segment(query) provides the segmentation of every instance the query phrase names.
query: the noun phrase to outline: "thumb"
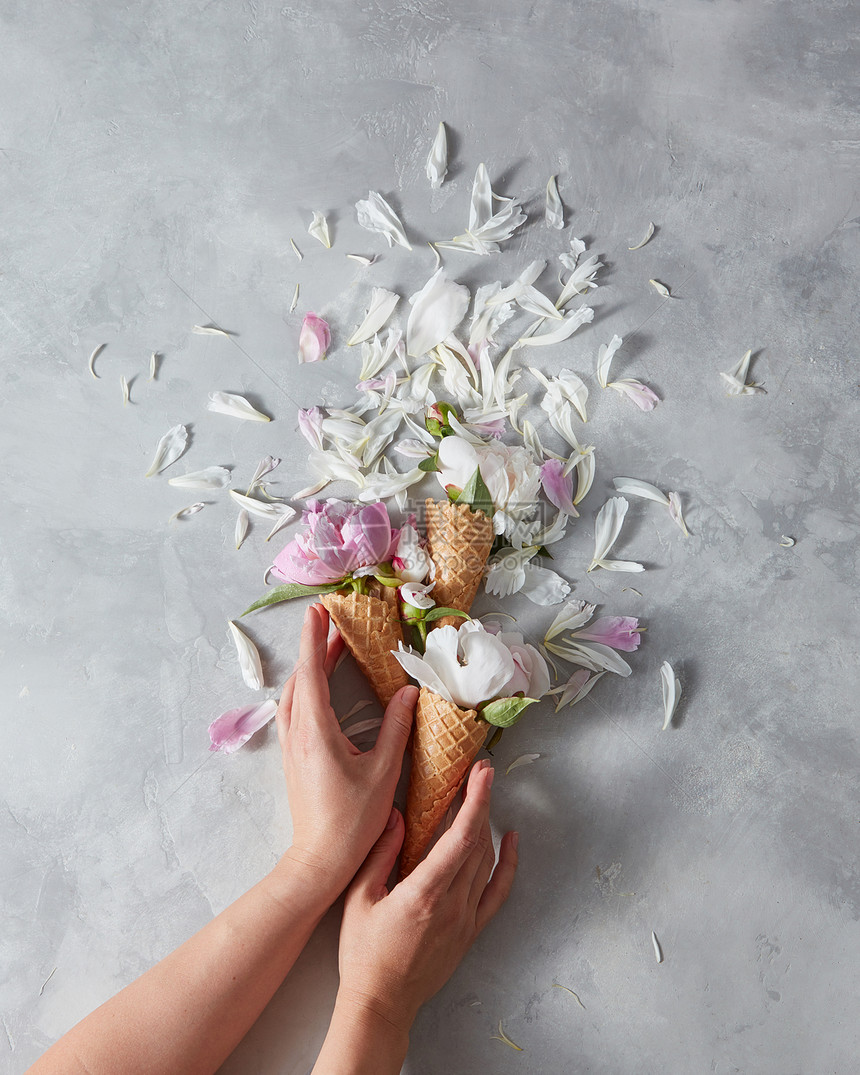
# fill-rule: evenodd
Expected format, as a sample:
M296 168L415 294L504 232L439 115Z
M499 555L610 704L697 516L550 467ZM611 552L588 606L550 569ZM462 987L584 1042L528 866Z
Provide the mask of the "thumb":
M354 899L361 899L375 904L387 894L386 883L393 869L404 838L405 828L402 816L399 810L393 807L387 826L372 848L349 888L346 899L347 907Z
M392 698L386 708L383 720L374 750L380 755L385 765L399 768L412 726L413 716L418 696L418 688L411 684L400 689Z

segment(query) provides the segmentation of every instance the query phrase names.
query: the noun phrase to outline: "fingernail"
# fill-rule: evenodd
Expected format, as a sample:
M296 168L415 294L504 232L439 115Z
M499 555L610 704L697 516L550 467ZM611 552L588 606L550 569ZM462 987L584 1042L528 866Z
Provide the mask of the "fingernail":
M311 610L312 606L308 605L306 608L303 621L306 624L309 620L311 614Z
M406 705L411 706L416 703L419 694L419 690L415 685L410 685L403 689L402 700Z
M492 786L494 779L495 772L494 768L490 767L489 766L488 771L487 784L488 788Z
M511 844L512 848L516 851L518 849L519 837L519 833L515 831L511 836Z
M390 814L385 827L388 831L394 828L397 823L398 817L398 810L393 807Z

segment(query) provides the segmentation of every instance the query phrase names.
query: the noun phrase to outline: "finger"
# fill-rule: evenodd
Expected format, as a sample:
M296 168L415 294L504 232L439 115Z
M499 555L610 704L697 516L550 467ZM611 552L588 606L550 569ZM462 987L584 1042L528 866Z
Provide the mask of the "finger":
M330 631L327 644L327 650L324 665L325 677L330 678L334 671L345 649L345 643L338 630L335 628Z
M421 871L420 878L432 888L450 888L460 871L476 852L480 852L478 862L483 854L482 830L489 817L490 790L495 772L486 759L474 766L469 776L464 801L450 829L442 836L423 862L415 870L416 875ZM470 882L474 872L474 867L468 878Z
M386 707L382 725L373 752L379 756L386 769L399 769L411 729L419 689L411 684L398 690Z
M324 670L327 650L328 613L321 604L314 604L307 609L301 636L299 659L295 673L295 685L291 719L310 720L331 731L339 730L330 702L329 684Z
M290 726L290 718L295 688L295 673L293 673L285 683L279 701L276 717L276 725L281 746L284 746L284 738Z
M351 901L360 900L375 904L387 894L386 883L393 869L403 841L405 830L402 816L397 808L393 808L385 829L370 851L348 891L346 899L347 911Z
M496 859L490 827L488 822L484 827L483 834L484 848L482 856L477 863L475 871L471 878L468 894L468 903L471 908L476 909L491 876ZM461 873L466 874L465 866Z
M502 840L498 862L478 904L476 916L476 928L480 932L508 898L516 872L518 861L518 832L508 832Z

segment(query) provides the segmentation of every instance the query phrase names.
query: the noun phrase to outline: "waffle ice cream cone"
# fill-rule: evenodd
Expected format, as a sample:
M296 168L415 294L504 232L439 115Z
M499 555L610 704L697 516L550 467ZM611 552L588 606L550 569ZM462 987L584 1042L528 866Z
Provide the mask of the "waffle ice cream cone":
M398 650L398 643L402 641L402 632L396 610L385 601L373 596L352 592L323 594L320 598L353 656L383 705L387 705L398 689L409 684L409 677L390 652Z
M426 506L427 549L435 568L435 584L432 594L437 606L456 608L468 613L475 598L492 545L494 536L492 522L483 512L473 510L466 505L447 501L437 502L427 499ZM436 622L435 626L449 625L458 626L463 621L456 617L445 617Z
M474 758L484 743L489 725L478 718L475 710L463 710L423 686L418 697L413 737L411 776L407 796L405 837L401 857L401 875L405 876L415 868L463 781Z

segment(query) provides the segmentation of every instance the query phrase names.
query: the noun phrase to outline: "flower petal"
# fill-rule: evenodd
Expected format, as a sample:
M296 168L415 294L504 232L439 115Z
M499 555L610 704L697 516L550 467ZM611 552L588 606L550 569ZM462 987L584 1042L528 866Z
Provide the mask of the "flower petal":
M516 768L533 763L541 757L539 753L522 754L514 760L505 770L505 775L509 774Z
M308 229L308 233L319 241L327 249L331 249L331 239L328 224L325 216L320 211L314 211L312 221Z
M246 685L251 689L258 690L264 687L264 677L259 653L253 642L238 627L233 621L228 621L229 630L235 646L243 679Z
M655 486L642 480L625 477L618 477L613 479L613 483L617 491L622 494L632 495L651 500L668 507L670 503L669 498Z
M564 226L564 212L557 185L557 178L554 174L549 180L546 189L545 220L546 226L553 229L562 230Z
M268 416L255 409L245 397L237 394L215 391L210 393L207 408L210 412L222 414L243 420L262 422L267 422L271 420Z
M422 686L433 691L447 701L455 704L445 684L432 665L410 649L403 648L403 644L399 643L400 647L399 651L391 651L393 655L407 673ZM436 628L428 637L432 637L446 628Z
M352 346L370 339L384 326L392 314L401 296L395 293L379 287L372 289L370 304L363 320L347 341L347 346Z
M250 521L249 514L246 509L241 508L237 516L234 536L237 551L241 547L247 535Z
M188 431L186 426L178 424L161 437L157 445L152 462L145 476L149 477L161 472L168 467L180 457L186 449L188 441Z
M660 670L664 710L664 720L661 730L666 730L670 724L681 695L681 685L670 663L663 661Z
M275 716L278 706L276 701L270 699L261 703L249 705L228 711L222 714L211 723L208 730L211 742L210 751L220 750L225 753L232 753L238 749Z
M650 279L649 282L661 296L667 298L671 297L669 288L656 279Z
M622 338L616 334L614 334L608 345L599 345L596 372L597 380L601 387L606 388L611 364L614 356L617 351L622 345Z
M390 247L396 243L411 251L412 248L406 237L401 221L392 208L380 194L374 191L370 191L367 199L356 203L357 218L359 225L367 230L383 235Z
M219 489L227 487L231 481L231 473L227 468L219 466L210 466L199 471L191 472L168 479L168 484L181 488L202 489Z
M525 567L525 581L521 591L533 603L544 606L561 603L569 594L571 587L567 581L554 571L528 563Z
M439 189L447 172L447 157L448 153L446 129L444 123L440 121L426 164L426 175L433 189Z
M632 379L623 379L618 381L608 383L606 387L611 388L628 398L644 411L651 411L660 400L658 396L648 386Z
M406 333L406 345L407 355L420 358L446 339L462 321L470 302L470 294L468 288L450 280L445 276L444 269L438 269L420 291L410 297L411 310L408 319Z
M580 327L591 322L594 316L594 310L587 306L583 306L566 315L560 323L555 323L555 327L551 327L548 331L529 336L523 336L516 342L515 347L528 347L552 345L566 340Z
M327 322L313 313L309 313L304 317L300 332L298 356L299 363L307 363L319 361L325 358L331 342L331 334Z
M649 222L646 232L642 240L634 246L628 247L628 251L634 251L644 247L654 234L655 230L655 225L651 222Z

